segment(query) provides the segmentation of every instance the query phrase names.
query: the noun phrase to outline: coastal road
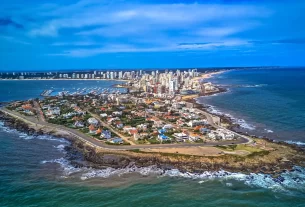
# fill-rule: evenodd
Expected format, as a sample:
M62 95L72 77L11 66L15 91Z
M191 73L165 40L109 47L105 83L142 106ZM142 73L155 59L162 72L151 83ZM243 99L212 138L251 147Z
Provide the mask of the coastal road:
M193 108L198 112L199 112L204 115L205 115L210 126L211 125L213 127L217 129L223 129L228 131L232 133L236 136L241 138L242 139L246 140L247 141L243 144L249 144L253 142L254 141L250 138L246 136L235 132L219 125L215 123L215 121L216 119L218 123L218 118L220 123L220 118L218 116L214 116L211 114L207 112L197 108Z
M195 144L190 143L170 144L157 144L135 145L108 145L81 132L77 130L69 128L64 126L52 124L47 122L40 121L32 117L28 117L20 114L20 113L6 109L7 108L1 108L0 110L4 113L20 120L24 122L29 124L34 125L38 128L42 129L46 128L51 131L59 131L63 132L67 134L71 137L75 138L87 144L92 147L97 148L111 150L121 150L144 149L168 148L192 147L213 146L223 146L235 144L246 144L250 141L241 137L240 139L228 141L213 142L199 143L193 143Z

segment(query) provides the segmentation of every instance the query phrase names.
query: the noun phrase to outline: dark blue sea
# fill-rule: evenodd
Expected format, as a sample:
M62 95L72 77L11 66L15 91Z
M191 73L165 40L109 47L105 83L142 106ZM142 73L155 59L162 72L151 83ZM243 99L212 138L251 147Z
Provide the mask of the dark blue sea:
M223 113L234 118L236 122L239 122L244 130L251 134L256 134L269 137L277 140L297 142L300 144L305 143L305 68L278 68L274 69L258 69L236 70L229 71L213 77L208 80L229 89L229 91L225 93L207 97L202 97L197 100L201 103L206 104L211 106L210 110L215 113Z
M219 172L208 172L201 174L182 173L176 170L169 170L161 175L160 170L154 167L141 168L113 169L98 170L84 167L80 168L74 167L67 158L67 152L64 147L71 144L64 139L47 136L30 136L5 127L0 122L0 206L46 206L82 206L86 207L95 206L230 206L265 206L284 207L288 206L303 207L305 203L305 170L297 167L294 172L285 173L281 175L282 179L278 180L263 174L256 174L246 175L241 173ZM288 70L232 71L213 77L220 84L229 85L230 91L220 95L206 98L202 101L215 106L219 110L231 114L238 119L244 119L246 124L253 125L254 131L259 131L258 128L270 130L280 138L286 140L302 141L301 132L304 127L304 93L304 71L293 71ZM64 88L68 91L90 83L90 87L111 87L113 83L101 81L81 81L77 82L71 81L64 82L60 81L0 81L1 101L6 101L38 97L42 90L53 87L57 90ZM292 135L288 139L281 135L281 131ZM255 105L251 97L255 97ZM244 85L239 87L231 85ZM282 120L279 124L276 120Z

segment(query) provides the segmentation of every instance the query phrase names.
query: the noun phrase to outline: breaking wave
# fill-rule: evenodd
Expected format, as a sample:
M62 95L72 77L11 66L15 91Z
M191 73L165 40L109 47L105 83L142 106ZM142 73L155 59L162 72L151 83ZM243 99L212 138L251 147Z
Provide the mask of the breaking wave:
M73 166L70 162L70 161L64 158L57 158L59 159L48 160L42 161L41 164L54 163L56 163L60 165L63 171L63 176L68 176L74 173L79 172L83 169L82 168L78 168Z
M298 141L294 141L290 140L291 141L284 141L289 144L294 144L300 146L304 146L305 148L305 143L303 142Z
M268 85L266 84L256 84L254 85L241 85L241 87L252 88L263 87Z
M24 132L21 132L15 129L10 128L5 126L3 122L0 121L0 131L17 135L18 137L23 139L26 140L37 139L41 140L56 141L62 143L70 144L68 143L71 143L67 140L63 138L58 138L51 135L30 135Z
M231 119L233 123L237 124L242 128L250 130L255 130L256 128L255 126L248 123L243 119L238 119L236 118L232 115L228 113L224 113L218 109L214 106L205 104L206 107L207 105L207 111L213 114L221 116L225 116Z
M232 181L238 181L243 183L251 187L257 187L262 188L269 189L273 191L285 192L289 192L291 190L297 190L305 192L305 168L298 167L294 167L293 171L288 171L281 174L276 178L275 178L270 175L258 173L252 173L248 175L241 173L232 173L224 170L213 172L208 171L201 173L197 173L181 172L177 169L165 170L159 168L155 166L143 167L138 167L134 166L120 169L117 169L109 167L104 169L95 169L84 167L79 168L72 166L70 162L64 158L47 161L43 161L42 164L51 163L56 163L60 165L63 171L64 176L74 175L77 173L78 178L81 180L87 180L93 178L109 178L112 176L121 176L125 174L133 173L137 173L143 176L154 175L160 178L160 177L183 178L187 179L196 180L200 184L210 180L216 180L223 181L227 187L233 186Z

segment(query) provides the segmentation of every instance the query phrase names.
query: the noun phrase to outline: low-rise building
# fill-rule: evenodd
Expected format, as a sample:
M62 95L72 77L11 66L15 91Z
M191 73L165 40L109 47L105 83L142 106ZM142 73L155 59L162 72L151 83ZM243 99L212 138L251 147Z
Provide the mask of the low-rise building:
M99 124L98 120L92 117L90 118L86 121L90 124L97 126Z

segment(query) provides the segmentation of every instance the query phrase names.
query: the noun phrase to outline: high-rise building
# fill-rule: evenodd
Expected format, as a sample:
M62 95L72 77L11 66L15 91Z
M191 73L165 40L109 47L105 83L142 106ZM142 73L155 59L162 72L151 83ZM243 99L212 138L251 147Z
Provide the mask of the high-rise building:
M170 82L169 80L169 92L174 92L175 90L175 81L171 80Z

